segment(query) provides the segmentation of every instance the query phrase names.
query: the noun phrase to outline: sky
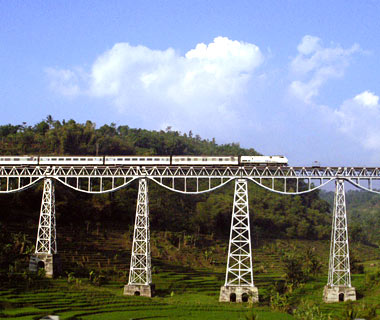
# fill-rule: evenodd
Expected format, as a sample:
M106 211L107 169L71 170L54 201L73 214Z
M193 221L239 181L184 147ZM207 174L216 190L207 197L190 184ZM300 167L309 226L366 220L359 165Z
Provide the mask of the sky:
M239 143L242 147L253 148L265 155L286 155L291 165L310 165L316 160L327 166L380 166L380 1L190 1L10 1L0 0L0 125L26 123L32 126L50 115L57 120L93 121L98 126L111 123L161 131L169 127L184 133L192 132L208 139L215 138L217 143Z

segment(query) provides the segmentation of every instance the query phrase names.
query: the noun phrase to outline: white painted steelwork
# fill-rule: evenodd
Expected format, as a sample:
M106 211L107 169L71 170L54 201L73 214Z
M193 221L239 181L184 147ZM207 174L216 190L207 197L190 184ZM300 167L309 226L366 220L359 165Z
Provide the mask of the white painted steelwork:
M148 186L147 179L139 179L139 186L135 221L130 268L128 285L147 285L151 284L151 264L150 241L149 216Z
M18 165L0 166L0 193L9 193L21 191L31 186L46 177L52 178L75 190L88 193L105 193L115 191L128 185L136 179L141 178L147 178L172 191L187 194L198 194L212 191L223 186L236 178L242 178L247 179L270 191L282 194L303 194L317 189L338 178L342 178L361 189L376 193L380 193L375 182L380 182L380 168L354 167L308 167L238 166L173 166L137 166L123 165L119 166L107 165L89 165L75 166L61 165L57 166L35 165L28 166Z
M235 182L235 188L233 210L231 222L230 238L225 282L225 286L233 286L244 287L242 286L254 287L252 266L251 245L248 198L248 194L247 179L237 179Z
M328 282L328 286L332 287L336 286L345 287L351 287L350 265L347 223L346 206L345 199L344 180L339 178L336 182L336 189L335 194L331 236L329 265Z
M38 231L35 250L35 254L53 254L57 253L56 230L55 203L55 194L54 183L51 178L46 178L44 181L44 185L42 201L40 215Z

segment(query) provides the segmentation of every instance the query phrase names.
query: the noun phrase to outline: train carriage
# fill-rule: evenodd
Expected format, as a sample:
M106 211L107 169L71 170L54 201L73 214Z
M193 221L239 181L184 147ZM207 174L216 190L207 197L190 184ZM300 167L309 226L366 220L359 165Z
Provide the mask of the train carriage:
M104 164L107 165L140 165L138 166L145 165L170 165L170 156L105 156Z
M103 158L102 156L98 157L94 156L95 157L81 156L52 156L48 157L44 156L40 156L42 157L39 157L39 164L42 165L61 165L63 166L68 165L72 166L73 165L103 165Z
M275 155L277 156L242 156L240 157L240 161L241 165L253 164L258 165L286 165L288 164L288 160L285 156L279 155Z
M172 165L188 165L192 166L207 165L238 165L239 163L239 157L237 156L172 156Z
M170 165L179 166L247 166L251 165L258 166L286 166L288 163L288 159L282 155L274 156L188 156L184 155L178 156L139 156L133 155L131 156L39 156L0 156L0 165L31 165L64 166L74 166L91 165L100 166L104 165L115 166L120 166L124 165L128 166L166 166Z
M38 156L0 156L0 165L37 165L38 163Z

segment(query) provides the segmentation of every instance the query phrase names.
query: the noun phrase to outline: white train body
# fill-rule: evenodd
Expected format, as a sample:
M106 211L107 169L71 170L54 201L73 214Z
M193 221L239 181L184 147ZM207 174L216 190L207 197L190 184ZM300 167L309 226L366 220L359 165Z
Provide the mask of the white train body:
M80 156L53 156L49 157L45 156L41 156L40 158L39 156L39 164L42 165L103 165L103 157L101 156L96 157Z
M285 157L281 155L278 155L274 156L241 156L241 157L240 161L242 165L247 164L258 164L267 165L276 164L287 165L288 161L289 160Z
M198 165L238 165L239 163L239 157L237 156L172 156L172 164L175 165L191 165L189 166Z
M104 160L104 164L107 165L137 165L135 164L144 165L170 165L170 156L105 156Z
M283 166L288 164L288 159L283 156L136 156L131 156L39 156L0 156L0 165L34 165L57 166L76 166L91 165L100 166L104 165L109 166L127 165L134 166L167 166L171 165L184 166L244 166L251 165L256 166L279 165Z
M39 160L39 157L37 156L0 156L0 164L5 165L29 165L33 165L33 164L37 165Z

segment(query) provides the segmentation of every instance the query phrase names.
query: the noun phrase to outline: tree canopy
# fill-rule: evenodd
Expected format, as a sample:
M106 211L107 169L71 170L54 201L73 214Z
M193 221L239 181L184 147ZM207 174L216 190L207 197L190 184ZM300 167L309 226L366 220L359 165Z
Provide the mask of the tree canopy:
M158 131L131 128L127 125L117 126L113 123L97 128L94 122L78 123L73 120L59 121L49 117L33 126L7 124L0 127L0 155L7 155L141 155L258 155L257 150L241 148L238 143L217 145L214 138L210 141L192 133L182 133L169 129ZM329 237L330 229L330 208L326 201L319 199L318 190L301 196L286 196L274 194L255 185L249 185L249 201L253 239L270 238L287 238L320 239ZM232 210L234 186L231 184L212 193L194 196L176 194L151 183L149 189L151 224L151 228L158 230L179 231L190 233L209 233L219 237L228 237ZM89 195L72 191L57 183L56 208L58 222L71 224L75 221L82 225L86 223L108 223L133 225L137 192L137 184L110 194ZM30 190L17 194L0 196L1 221L13 220L19 221L20 215L32 224L36 223L41 200L42 184Z

